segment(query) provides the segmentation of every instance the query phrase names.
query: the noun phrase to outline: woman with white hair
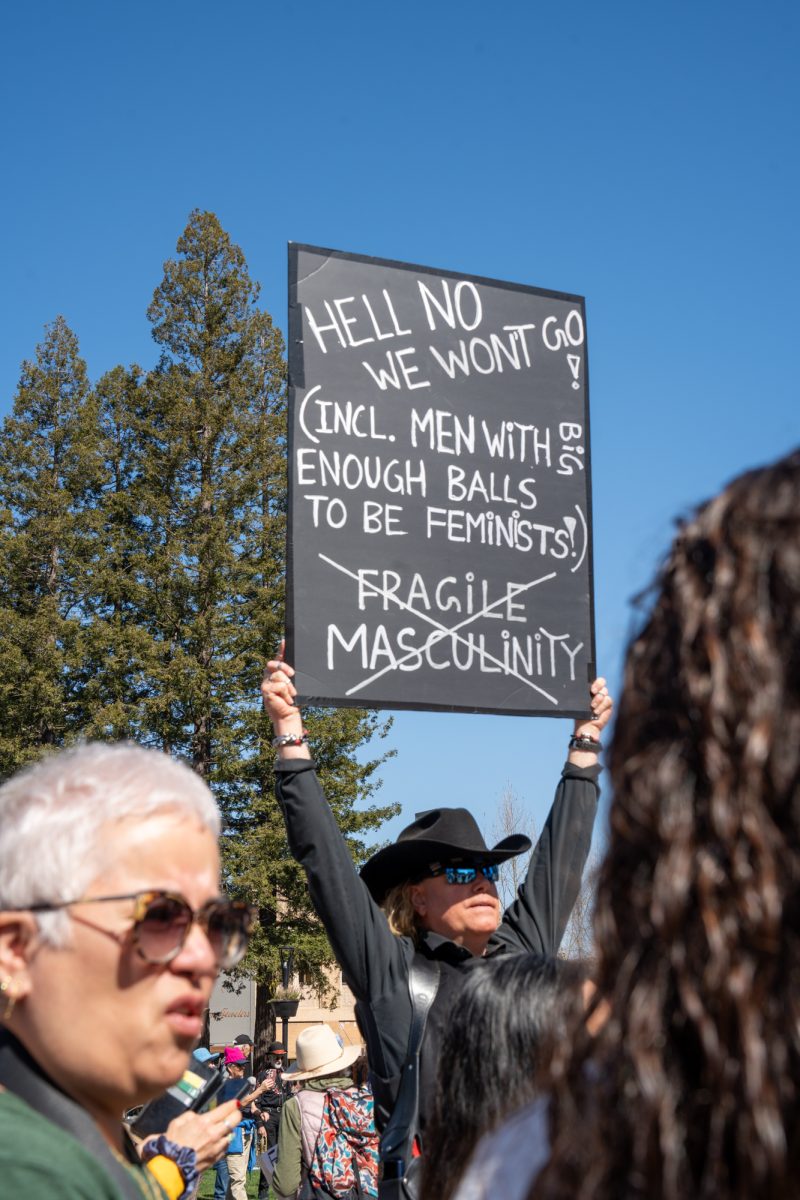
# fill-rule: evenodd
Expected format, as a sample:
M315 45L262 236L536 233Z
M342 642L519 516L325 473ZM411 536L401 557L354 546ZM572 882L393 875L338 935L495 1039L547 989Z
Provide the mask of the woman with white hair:
M129 745L88 745L51 756L12 777L0 789L0 1062L0 1172L4 1194L40 1200L100 1200L162 1195L152 1173L143 1171L123 1133L120 1113L154 1097L180 1078L203 1028L204 1014L217 971L233 966L245 953L252 917L247 905L219 895L218 809L205 783L193 771L160 753ZM163 1165L192 1175L190 1155L161 1142ZM218 1143L221 1154L237 1118L219 1111Z

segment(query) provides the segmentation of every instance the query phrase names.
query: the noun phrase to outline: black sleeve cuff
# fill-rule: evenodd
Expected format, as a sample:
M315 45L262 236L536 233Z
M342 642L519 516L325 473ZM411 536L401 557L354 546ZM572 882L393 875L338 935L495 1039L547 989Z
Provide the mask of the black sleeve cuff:
M298 774L310 770L316 770L316 762L312 759L304 759L300 758L286 759L275 758L274 770L276 774Z
M570 778L586 780L597 784L601 770L600 763L587 767L581 767L567 761L562 770L562 778Z

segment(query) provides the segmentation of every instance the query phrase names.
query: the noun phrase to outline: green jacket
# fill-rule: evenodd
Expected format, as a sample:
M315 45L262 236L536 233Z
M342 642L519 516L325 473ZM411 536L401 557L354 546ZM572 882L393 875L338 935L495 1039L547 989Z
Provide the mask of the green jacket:
M278 1139L278 1152L272 1186L278 1200L287 1200L294 1197L301 1183L302 1173L301 1110L294 1096L285 1102L281 1111ZM348 1089L354 1086L351 1076L325 1076L319 1078L306 1080L303 1084L304 1089L323 1092L330 1088Z
M91 1154L70 1135L42 1116L23 1101L8 1091L0 1091L0 1191L11 1200L120 1200L120 1193L115 1183ZM161 1199L164 1194L148 1173L129 1167L130 1173L139 1185L143 1198Z

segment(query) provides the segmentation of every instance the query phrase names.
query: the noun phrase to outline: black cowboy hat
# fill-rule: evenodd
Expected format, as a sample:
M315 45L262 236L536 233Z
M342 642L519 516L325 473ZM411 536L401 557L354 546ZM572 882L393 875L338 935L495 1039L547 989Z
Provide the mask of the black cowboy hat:
M422 876L431 864L457 865L461 862L487 864L500 863L530 849L531 841L526 835L518 834L508 836L491 848L487 846L475 820L467 810L462 808L438 808L419 814L414 822L401 831L396 841L373 855L362 868L360 874L376 902L381 903L392 887Z

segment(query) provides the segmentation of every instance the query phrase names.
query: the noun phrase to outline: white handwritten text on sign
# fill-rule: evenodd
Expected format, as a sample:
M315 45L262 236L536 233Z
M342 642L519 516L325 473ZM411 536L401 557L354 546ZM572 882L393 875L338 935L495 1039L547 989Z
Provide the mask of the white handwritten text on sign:
M301 696L333 703L564 715L583 712L593 648L585 316L582 298L294 245L290 249L290 562L288 632Z

